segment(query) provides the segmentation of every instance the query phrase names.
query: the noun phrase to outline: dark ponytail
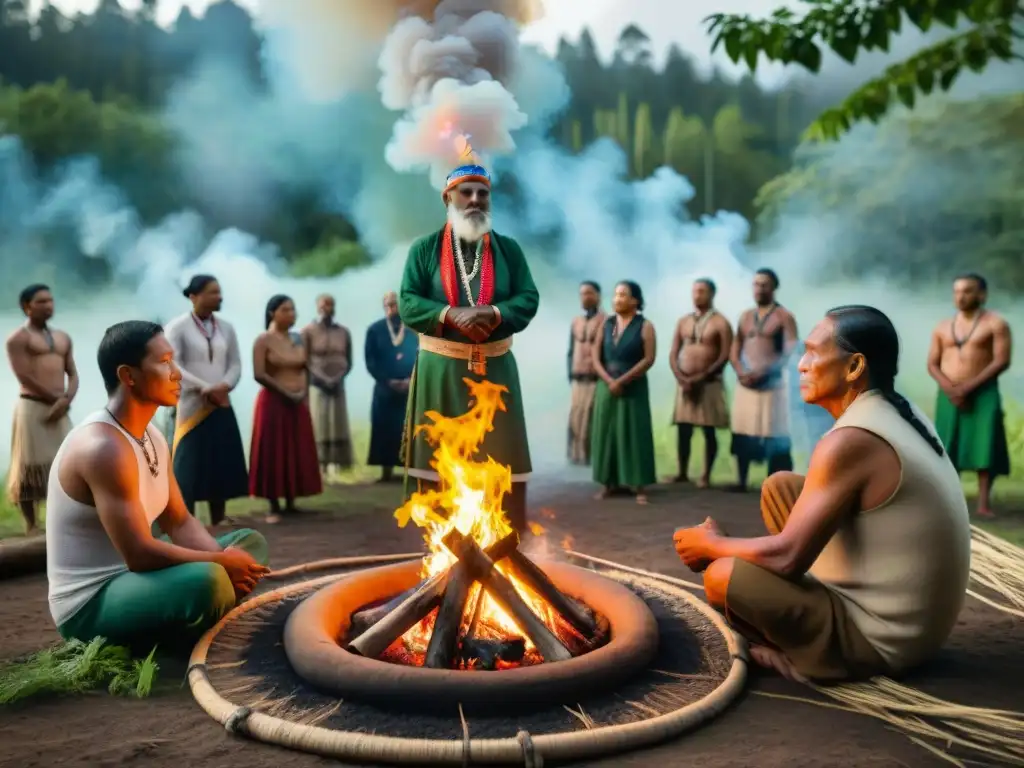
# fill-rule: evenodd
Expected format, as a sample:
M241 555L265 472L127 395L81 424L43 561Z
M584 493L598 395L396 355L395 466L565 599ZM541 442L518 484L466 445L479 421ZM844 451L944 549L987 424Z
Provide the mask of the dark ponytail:
M898 372L899 352L899 338L895 328L887 316L876 308L862 305L849 305L831 309L826 314L834 323L833 338L838 347L849 353L859 353L865 357L870 389L877 390L932 448L938 456L946 454L940 441L915 414L908 400L895 390L895 379Z
M187 285L183 290L184 297L189 299L202 293L210 283L216 282L216 278L208 274L197 274L192 277Z

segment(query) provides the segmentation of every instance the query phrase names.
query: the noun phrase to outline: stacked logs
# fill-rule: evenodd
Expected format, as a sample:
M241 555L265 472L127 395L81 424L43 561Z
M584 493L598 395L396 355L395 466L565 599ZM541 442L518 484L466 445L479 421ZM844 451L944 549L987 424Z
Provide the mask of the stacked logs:
M505 641L493 647L473 638L485 592L510 616L532 642L545 662L562 661L572 658L572 653L522 598L510 580L497 570L496 564L505 560L516 577L543 599L589 643L600 635L600 628L590 612L560 591L536 564L518 550L519 536L514 532L484 550L471 538L453 529L443 540L444 545L456 558L456 562L445 571L429 578L383 605L360 612L353 617L354 639L346 646L352 652L368 658L378 658L399 638L436 608L438 612L426 651L424 667L449 670L468 657L498 657L507 661L520 661L526 648L523 639ZM481 592L465 639L460 644L460 631L473 584L481 584Z

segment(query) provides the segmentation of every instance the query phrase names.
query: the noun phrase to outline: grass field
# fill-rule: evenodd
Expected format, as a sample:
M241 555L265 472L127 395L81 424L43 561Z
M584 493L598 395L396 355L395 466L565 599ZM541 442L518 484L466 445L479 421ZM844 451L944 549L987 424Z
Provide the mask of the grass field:
M997 480L993 499L999 516L995 521L977 521L982 527L1024 548L1024 414L1017 408L1010 408L1006 421L1011 454L1012 476ZM379 475L378 469L359 464L342 475L338 484L326 486L322 496L301 500L301 506L306 509L332 511L343 515L349 510L388 513L400 502L401 484L378 486L372 484ZM674 429L669 428L655 430L656 459L659 477L666 478L676 474L677 465ZM735 481L735 468L729 450L729 433L724 430L719 434L719 452L712 474L712 484L725 485ZM0 538L22 535L23 528L20 512L4 497L0 502ZM229 502L227 515L240 518L266 513L266 504L263 500L247 498ZM690 477L698 477L703 465L703 439L699 435L694 438ZM365 456L369 437L368 429L354 425L353 436L356 457ZM963 482L965 493L973 507L978 485L973 477L965 475ZM765 468L756 466L751 469L751 485L759 484L765 476ZM795 456L797 466L806 465L807 457ZM205 505L199 504L198 514L206 520ZM668 424L667 413L664 418L655 419L655 424ZM40 518L45 524L45 510L41 510Z

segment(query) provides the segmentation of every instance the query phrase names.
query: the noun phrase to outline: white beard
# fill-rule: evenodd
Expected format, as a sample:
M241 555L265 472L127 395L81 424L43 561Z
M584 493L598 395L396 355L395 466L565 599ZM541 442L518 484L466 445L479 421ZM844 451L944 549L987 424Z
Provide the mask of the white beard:
M491 231L491 215L488 211L482 216L472 217L457 208L452 204L448 205L448 220L456 237L469 243L476 243Z

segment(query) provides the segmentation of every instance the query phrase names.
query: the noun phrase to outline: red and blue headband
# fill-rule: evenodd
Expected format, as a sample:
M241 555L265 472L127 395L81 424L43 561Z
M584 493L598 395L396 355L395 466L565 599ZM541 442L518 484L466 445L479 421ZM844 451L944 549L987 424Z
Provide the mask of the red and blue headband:
M477 182L482 183L489 187L491 186L491 179L490 175L486 169L479 165L464 165L451 172L447 177L445 187L442 192L442 199L447 201L447 197L451 190L460 184L468 182Z

